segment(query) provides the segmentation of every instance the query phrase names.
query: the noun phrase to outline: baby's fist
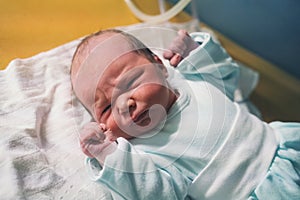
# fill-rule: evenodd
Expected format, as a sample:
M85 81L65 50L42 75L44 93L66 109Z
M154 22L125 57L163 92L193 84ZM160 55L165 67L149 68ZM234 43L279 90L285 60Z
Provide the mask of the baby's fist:
M92 158L96 158L102 165L106 156L111 153L116 149L116 143L109 141L106 137L107 132L111 132L108 130L104 124L99 124L95 122L88 122L82 129L79 136L81 149L82 149L83 153Z
M179 30L178 33L177 37L173 40L169 48L165 51L163 55L165 59L168 59L171 65L175 67L181 62L181 60L188 56L191 51L195 49L199 46L199 44L193 40L190 36L187 31L183 30Z

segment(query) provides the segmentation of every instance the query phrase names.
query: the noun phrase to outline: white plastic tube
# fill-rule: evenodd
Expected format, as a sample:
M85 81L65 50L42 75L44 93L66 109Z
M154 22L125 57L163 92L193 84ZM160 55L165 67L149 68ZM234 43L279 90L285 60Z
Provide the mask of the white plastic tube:
M136 6L131 0L125 0L125 1L129 8L133 13L136 17L143 21L150 23L155 24L168 21L170 19L175 16L185 8L191 1L192 0L181 0L175 5L170 9L164 13L157 15L150 15L146 14L143 12L138 8Z

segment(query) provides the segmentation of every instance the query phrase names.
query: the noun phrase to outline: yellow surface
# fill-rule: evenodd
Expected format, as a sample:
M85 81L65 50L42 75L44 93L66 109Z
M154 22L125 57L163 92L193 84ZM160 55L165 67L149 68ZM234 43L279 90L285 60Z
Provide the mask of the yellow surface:
M53 48L83 36L100 29L109 28L122 25L127 25L139 22L133 15L123 0L0 0L0 69L4 69L13 58L23 58L30 57L36 54ZM146 0L145 8L155 8L154 0Z

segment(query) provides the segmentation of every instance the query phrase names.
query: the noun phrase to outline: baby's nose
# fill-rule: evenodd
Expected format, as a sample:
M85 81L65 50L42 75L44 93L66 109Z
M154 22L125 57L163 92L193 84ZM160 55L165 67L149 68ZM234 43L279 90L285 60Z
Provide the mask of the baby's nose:
M134 99L126 97L125 95L121 95L117 100L117 105L118 113L123 115L127 113L131 115L134 110L136 107L136 103Z

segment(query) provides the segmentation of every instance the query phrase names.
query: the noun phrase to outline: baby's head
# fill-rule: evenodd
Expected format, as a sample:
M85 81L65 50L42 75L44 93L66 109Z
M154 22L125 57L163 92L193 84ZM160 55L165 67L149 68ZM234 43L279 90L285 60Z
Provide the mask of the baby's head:
M96 122L106 124L113 134L109 137L113 140L120 136L128 139L139 136L152 130L160 124L165 118L167 112L176 99L176 95L169 86L166 79L167 72L160 59L155 55L140 41L134 37L126 33L113 29L98 32L87 37L81 42L76 51L73 58L71 70L71 79L74 91L77 96L82 103L91 114Z

